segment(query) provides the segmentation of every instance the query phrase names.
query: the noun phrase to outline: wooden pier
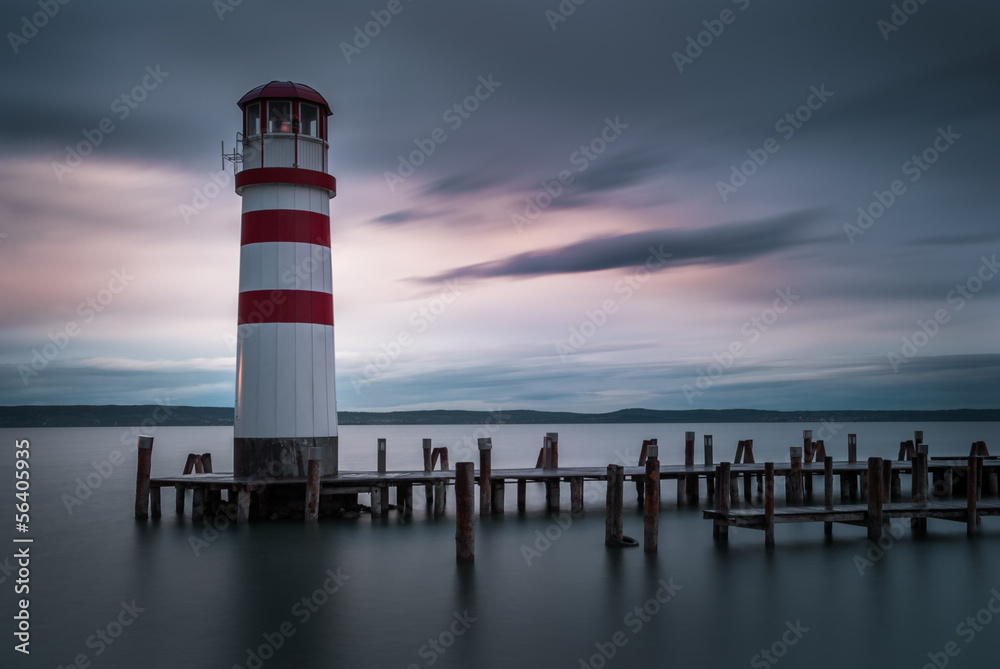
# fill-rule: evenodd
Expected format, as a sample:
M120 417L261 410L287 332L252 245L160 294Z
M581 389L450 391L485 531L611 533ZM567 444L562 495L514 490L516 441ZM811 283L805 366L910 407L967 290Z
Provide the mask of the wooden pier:
M448 486L455 486L460 511L459 560L471 563L474 499L465 499L479 485L479 516L504 515L506 485L516 485L516 511L525 512L528 483L544 485L547 513L560 512L560 485L569 483L571 513L584 513L584 482L607 482L607 545L638 545L621 533L622 486L627 478L635 483L644 517L644 547L649 552L657 551L661 482L676 481L678 507L699 505L702 478L712 507L702 514L713 522L713 535L724 542L729 526L764 530L766 545L773 546L775 524L822 522L828 538L835 523L866 526L870 537L878 538L887 519L909 517L916 532L925 531L927 518L965 522L971 535L983 516L1000 515L1000 500L982 500L1000 494L1000 458L989 456L984 442L974 442L968 458L930 458L920 432L914 441L900 442L899 461L876 459L858 463L856 436L848 436L848 461L837 461L826 455L826 447L806 430L802 445L789 448L789 462L755 463L752 440L738 441L734 461L714 464L712 435L705 435L705 463L694 464L694 433L685 433L684 465L660 464L657 440L643 441L637 466L559 467L557 434L546 434L534 468L492 469L492 439L479 439L479 466L461 462L459 471L449 469L447 448L431 448L431 440L423 439L424 465L423 471L387 471L385 439L378 439L378 471L342 472L335 476L319 476L321 454L311 455L308 478L259 479L212 472L211 454L190 454L181 475L151 478L152 437L140 437L140 458L137 472L136 519L162 517L161 490L175 488L175 513L184 515L186 490L192 490L192 519L197 523L221 511L223 490L234 521L245 523L256 518L297 517L311 521L351 508L384 517L390 513L390 490L395 488L396 512L404 518L413 514L413 486L424 486L428 512L440 517L445 511ZM776 508L774 495L778 478L784 479L785 504ZM823 480L823 503L814 503L814 479ZM902 500L901 478L910 477L911 499ZM371 507L357 505L357 494L371 494ZM835 482L839 480L839 501L835 503ZM965 502L954 501L954 495L964 495Z

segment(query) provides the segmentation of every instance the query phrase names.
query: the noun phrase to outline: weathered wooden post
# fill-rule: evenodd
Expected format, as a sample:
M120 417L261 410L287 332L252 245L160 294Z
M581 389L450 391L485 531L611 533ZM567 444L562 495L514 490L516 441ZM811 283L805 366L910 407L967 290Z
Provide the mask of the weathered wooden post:
M775 543L774 532L774 491L775 485L774 466L774 462L766 462L764 466L764 506L765 544L767 548L773 548Z
M827 456L823 458L824 468L824 497L825 507L828 511L833 509L833 491L834 487L833 466L833 457ZM833 522L824 522L824 529L825 536L830 539L833 535Z
M647 457L645 473L644 536L644 553L655 553L658 549L658 525L660 494L660 482L658 452L652 449L652 453ZM691 433L691 448L693 457L693 433Z
M637 465L643 467L646 459L649 446L657 443L657 439L646 439L642 442ZM636 477L634 481L637 497L637 502L640 506L644 504L644 491L642 477ZM682 504L682 497L680 483L678 489L678 505Z
M917 455L912 464L911 499L915 505L926 506L928 501L928 451L927 444L917 444ZM926 517L920 518L911 518L911 529L918 534L926 534L927 522Z
M206 513L213 515L221 508L221 489L213 489L210 483L207 491L206 508ZM211 453L205 453L200 456L204 473L214 473Z
M519 513L524 513L526 509L526 496L527 482L524 478L517 479L517 509Z
M971 537L976 535L977 529L977 525L979 520L977 508L978 494L978 487L976 483L978 463L977 464L978 457L970 455L968 459L967 472L967 535Z
M307 481L306 488L305 511L306 520L310 522L314 522L318 521L319 512L320 490L320 484L323 448L317 447L310 447L308 452Z
M686 503L696 505L699 500L699 483L698 476L692 473L685 474ZM695 432L689 431L685 433L685 467L693 468L695 464Z
M152 519L158 519L162 516L161 501L161 486L150 487L150 514Z
M882 473L883 477L881 486L882 496L882 501L883 505L892 501L892 483L893 473L892 468L893 460L886 458L888 459L883 460L883 469Z
M480 458L480 471L479 475L480 495L480 515L485 516L491 514L491 486L490 482L491 472L491 453L492 445L491 438L478 438L478 447Z
M924 433L922 430L914 430L914 443L916 447L923 443Z
M151 463L153 437L139 435L138 440L138 452L135 503L134 515L137 520L148 520L149 512Z
M878 541L882 535L882 496L881 492L882 472L883 467L881 458L871 456L868 461L867 481L868 495L867 505L868 505L867 523L868 541Z
M491 484L492 488L491 497L491 511L493 515L504 515L505 493L505 480L502 478L493 478Z
M718 468L719 488L720 489L718 510L723 515L722 519L716 518L713 524L713 538L722 542L728 542L728 526L727 526L730 501L730 496L727 491L731 492L730 481L731 465L727 462L721 462Z
M435 517L444 515L446 509L447 489L447 480L442 478L435 481L433 485L434 490L433 499L433 512Z
M430 472L433 470L432 457L432 439L423 437L422 442L424 472ZM434 488L433 484L429 483L425 485L425 498L427 509L430 510L434 501Z
M857 434L848 434L848 463L857 463ZM849 499L852 501L857 501L859 496L859 486L858 475L852 473L849 478L850 484L850 495Z
M786 497L789 503L797 505L803 505L802 474L802 447L790 447L790 453L791 469L786 486Z
M199 484L193 487L192 500L192 521L196 523L203 521L205 513L206 501L206 488L204 484Z
M813 434L812 430L803 430L803 445L804 463L809 464L813 462L814 449L812 440ZM813 497L813 480L812 471L804 474L804 495L811 501Z
M714 465L713 442L713 435L704 435L704 464L710 468ZM709 473L706 476L706 481L707 495L710 501L714 499L715 491L715 479L713 474Z
M474 493L475 483L474 462L459 462L456 466L456 512L457 517L456 544L456 561L461 564L469 564L474 562L474 546L475 542L474 527Z
M581 477L573 477L569 478L571 494L571 512L574 516L580 514L584 511L584 479Z
M249 515L251 503L251 491L245 485L241 485L238 490L237 497L237 524L245 524L249 522Z
M377 438L377 472L383 474L387 472L387 442L386 438Z
M560 508L560 478L557 476L553 478L546 479L545 483L546 505L547 513L558 513ZM545 443L549 454L548 459L551 470L558 470L558 433L547 433L545 437Z
M399 515L405 518L412 516L413 498L413 484L409 482L402 482L397 485L397 508Z
M605 542L606 546L620 546L623 538L623 520L622 516L623 506L624 469L621 465L609 464L607 471L606 518L606 529Z

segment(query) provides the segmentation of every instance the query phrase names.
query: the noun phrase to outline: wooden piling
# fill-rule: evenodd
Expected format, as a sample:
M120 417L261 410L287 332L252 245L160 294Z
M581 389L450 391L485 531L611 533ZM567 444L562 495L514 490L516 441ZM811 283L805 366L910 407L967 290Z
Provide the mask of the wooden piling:
M812 439L813 434L812 430L803 430L803 447L804 463L813 463L814 447ZM813 477L811 472L804 473L803 485L805 497L811 500L813 496Z
M571 495L571 512L574 516L580 514L584 511L584 479L581 477L573 477L569 479Z
M434 516L440 516L444 515L446 507L446 501L447 497L446 493L447 489L447 481L443 479L439 479L433 485L433 493L434 503L433 501Z
M724 462L719 465L718 470L719 486L720 490L718 510L724 515L728 513L730 506L730 494L726 493L731 490L730 482L731 464L727 462ZM723 520L716 519L713 523L713 538L722 542L728 541L728 526L725 525Z
M480 495L480 515L485 516L491 514L491 493L492 493L490 481L491 473L491 461L492 443L491 438L478 438L478 447L480 459L480 471L479 475Z
M967 472L967 535L971 537L976 535L979 520L977 508L978 496L978 487L976 484L978 464L978 457L970 455L968 459Z
M857 434L848 434L848 463L857 463ZM859 498L859 476L855 474L849 474L849 499L856 502Z
M867 528L869 541L878 541L882 535L882 499L881 488L883 464L881 458L871 456L868 461L867 481L868 495L868 507Z
M205 513L206 499L206 489L204 485L197 485L193 488L192 507L192 521L197 523L203 521Z
M549 444L551 468L555 469L559 469L559 453L558 442L559 444L558 433L547 433L546 436Z
M917 444L917 455L912 464L911 497L913 503L922 506L926 506L928 501L928 454L925 444ZM911 529L918 534L926 533L927 518L911 518Z
M475 479L474 462L458 462L456 466L456 514L457 518L456 541L456 561L461 564L470 564L474 562L475 545L474 522L474 511L475 507L474 498Z
M396 486L397 494L397 509L399 516L406 518L412 516L413 504L413 484L409 482L401 482Z
M505 480L501 478L492 479L491 506L491 513L494 515L504 515L505 491Z
M644 534L644 553L655 553L658 549L658 523L660 499L660 489L659 462L657 457L649 457L646 462L645 477ZM693 433L689 433L691 437L691 453L693 459Z
M828 456L823 457L824 469L824 498L825 508L829 510L833 508L833 493L834 487L833 464L833 458ZM824 533L827 538L833 537L833 522L824 522Z
M892 491L892 460L890 459L883 460L882 480L881 484L882 500L883 505L892 501L891 495Z
M310 447L307 469L306 498L305 501L305 517L307 521L312 522L318 521L319 514L320 484L322 464L322 449L317 447ZM380 440L381 444L384 444L384 440Z
M433 468L431 455L432 451L432 439L423 437L422 442L423 458L424 472L431 472ZM430 510L434 501L434 488L433 484L425 484L425 498L427 510Z
M642 442L637 465L643 467L647 458L649 446L656 444L656 439L646 439ZM641 507L644 503L644 485L642 477L635 477L634 483L636 490L637 502ZM678 486L678 504L682 503L680 488Z
M606 518L606 529L605 542L606 546L617 546L621 544L623 536L623 503L624 469L621 465L609 464L607 471Z
M766 462L764 466L764 516L765 544L767 548L771 548L775 545L774 530L774 491L775 485L774 466L774 462Z
M704 435L704 464L710 467L714 465L713 442L713 435ZM706 481L707 495L710 501L714 499L715 491L715 479L713 474L706 474Z
M138 440L138 452L134 517L138 520L147 520L149 515L151 462L153 442L153 437L139 435Z
M158 486L150 489L150 514L152 519L158 519L162 516L161 503L161 487Z
M699 501L699 483L698 476L689 474L685 476L686 501L688 504L697 505ZM685 432L685 467L694 467L695 463L695 431Z
M221 507L222 502L220 489L214 489L210 484L206 498L206 513L214 516ZM200 456L202 466L203 473L214 473L211 453L205 453Z
M795 505L803 505L802 470L802 447L791 447L790 452L791 470L786 485L786 497L788 502Z
M519 513L524 513L526 509L526 497L527 481L524 479L518 479L517 484L517 509Z
M377 438L377 471L380 473L386 473L387 469L387 442L386 438Z

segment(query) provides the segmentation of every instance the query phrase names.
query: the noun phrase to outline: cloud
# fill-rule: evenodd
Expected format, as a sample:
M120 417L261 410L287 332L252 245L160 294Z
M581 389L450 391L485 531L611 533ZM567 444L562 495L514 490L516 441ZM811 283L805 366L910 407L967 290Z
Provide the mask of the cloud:
M775 218L746 223L728 224L694 230L682 229L656 230L598 237L557 248L523 253L493 261L456 268L434 276L418 279L423 282L434 283L452 279L479 279L516 276L532 276L588 272L610 269L643 266L650 262L661 261L667 253L666 266L675 267L698 264L737 264L802 245L811 240L807 234L817 215L813 212L802 211Z

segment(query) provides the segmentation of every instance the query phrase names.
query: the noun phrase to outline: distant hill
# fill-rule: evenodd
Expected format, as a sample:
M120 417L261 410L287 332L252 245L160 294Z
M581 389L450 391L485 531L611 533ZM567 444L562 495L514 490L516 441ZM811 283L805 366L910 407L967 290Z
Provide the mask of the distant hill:
M825 411L778 411L739 409L715 410L654 410L635 408L606 413L553 412L516 409L499 412L448 410L374 412L339 412L340 425L411 425L504 423L524 424L670 423L818 422L825 420L840 422L913 422L1000 421L1000 409L920 411L843 410ZM101 406L78 405L74 406L0 406L0 428L39 427L91 427L156 425L171 426L227 426L233 424L233 409L229 407L205 407L149 405Z

